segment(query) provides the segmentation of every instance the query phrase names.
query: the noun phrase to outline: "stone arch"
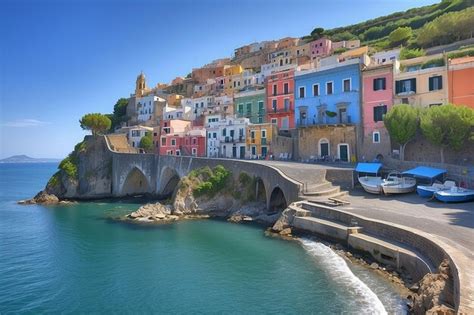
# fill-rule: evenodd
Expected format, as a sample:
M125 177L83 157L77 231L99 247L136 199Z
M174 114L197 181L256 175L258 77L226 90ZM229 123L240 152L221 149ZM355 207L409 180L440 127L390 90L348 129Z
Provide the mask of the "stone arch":
M142 171L137 167L133 167L129 173L128 173L126 178L122 186L121 195L136 195L148 193L152 193L152 189L148 179Z
M270 195L270 197L268 203L267 209L269 213L275 213L283 211L287 207L287 203L286 198L282 189L278 186L274 187Z
M176 169L171 167L165 166L161 171L160 175L158 179L157 188L158 186L158 194L163 197L167 197L171 196L174 192L179 182L180 178L179 174Z

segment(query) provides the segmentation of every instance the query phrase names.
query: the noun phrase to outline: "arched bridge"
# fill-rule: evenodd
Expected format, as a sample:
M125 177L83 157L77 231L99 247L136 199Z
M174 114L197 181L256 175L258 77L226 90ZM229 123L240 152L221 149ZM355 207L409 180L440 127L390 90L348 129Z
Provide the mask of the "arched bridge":
M112 157L112 196L117 197L147 193L159 196L165 196L172 193L180 178L187 175L192 170L207 166L212 168L218 165L222 165L232 172L233 176L238 177L241 171L257 178L255 190L257 196L265 199L268 210L272 211L284 209L290 203L297 200L302 188L300 183L287 176L277 168L252 161L224 159L214 159L190 157L168 156L160 156L148 154L114 153Z

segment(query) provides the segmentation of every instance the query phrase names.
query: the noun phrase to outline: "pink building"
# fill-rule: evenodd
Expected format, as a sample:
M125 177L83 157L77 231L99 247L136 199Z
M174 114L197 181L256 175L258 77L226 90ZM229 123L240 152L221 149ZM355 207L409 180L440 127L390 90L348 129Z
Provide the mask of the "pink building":
M366 68L362 73L363 86L362 101L362 124L363 134L362 143L359 147L360 159L370 161L374 159L379 155L386 156L391 152L390 137L384 125L383 118L387 111L393 106L393 64L391 63Z
M161 155L172 155L193 156L206 157L206 131L204 127L193 127L191 121L175 119L175 120L161 121L161 134L158 139L154 139L159 145L156 151Z
M320 38L310 43L311 59L315 59L317 57L329 56L332 50L332 41L326 38Z

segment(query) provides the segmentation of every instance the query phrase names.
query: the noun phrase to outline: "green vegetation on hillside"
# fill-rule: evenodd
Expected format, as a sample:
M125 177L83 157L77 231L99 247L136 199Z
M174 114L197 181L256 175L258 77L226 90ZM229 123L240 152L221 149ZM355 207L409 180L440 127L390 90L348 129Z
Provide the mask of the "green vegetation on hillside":
M111 120L111 128L110 128L112 131L121 126L121 123L127 121L129 117L127 117L126 112L128 103L128 99L126 98L120 98L116 103L114 106L113 114L109 114L105 115Z
M203 168L192 172L189 175L190 178L197 177L202 181L193 189L193 195L196 197L204 196L213 197L218 192L223 190L228 187L229 180L233 174L222 166L223 165L218 165L211 170L208 166Z
M473 12L474 0L443 0L440 3L411 9L403 12L399 12L369 20L357 24L325 30L320 27L316 27L310 35L303 37L303 39L312 40L325 36L334 41L346 40L356 38L360 39L363 44L370 45L377 49L386 49L406 43L411 48L432 46L472 37L474 32L474 24Z
M103 115L99 113L91 113L83 116L80 120L80 125L82 129L91 131L93 136L104 134L106 132L111 129L111 120L105 115Z

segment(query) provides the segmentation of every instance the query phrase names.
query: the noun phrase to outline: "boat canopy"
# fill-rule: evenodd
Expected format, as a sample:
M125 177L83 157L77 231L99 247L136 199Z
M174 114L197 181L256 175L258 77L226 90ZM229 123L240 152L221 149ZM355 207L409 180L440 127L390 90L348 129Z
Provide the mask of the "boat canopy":
M421 166L403 172L403 174L411 175L420 177L433 178L438 177L438 176L447 172L447 170Z
M355 170L358 172L363 173L378 173L383 164L380 163L358 163Z

